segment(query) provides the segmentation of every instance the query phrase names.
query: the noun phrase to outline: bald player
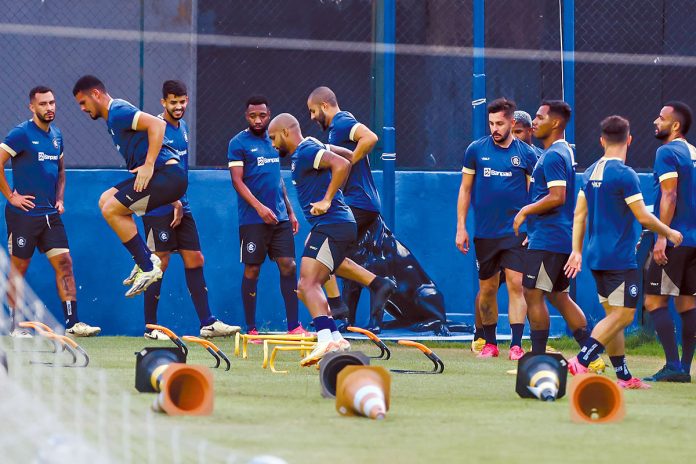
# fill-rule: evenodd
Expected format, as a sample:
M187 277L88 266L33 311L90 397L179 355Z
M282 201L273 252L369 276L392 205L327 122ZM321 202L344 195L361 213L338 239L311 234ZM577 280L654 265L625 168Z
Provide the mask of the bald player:
M355 219L344 199L340 186L344 184L349 174L351 153L340 147L325 145L312 137L304 138L298 122L294 116L284 113L275 117L269 125L268 134L274 146L283 157L291 153L292 165L292 181L296 188L300 204L307 220L311 226L301 261L298 294L312 316L318 339L315 349L299 363L303 366L315 364L327 353L350 349L350 345L337 330L336 325L330 315L329 304L321 288L332 274L354 281L369 288L371 295L371 313L383 310L384 305L397 286L390 280L373 274L346 257L349 248L355 242L357 230Z

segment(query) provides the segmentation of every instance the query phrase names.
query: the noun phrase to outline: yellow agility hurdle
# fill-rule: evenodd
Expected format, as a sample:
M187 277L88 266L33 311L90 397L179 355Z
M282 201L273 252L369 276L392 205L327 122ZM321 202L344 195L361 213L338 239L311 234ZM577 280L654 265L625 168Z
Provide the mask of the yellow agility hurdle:
M301 345L297 346L274 346L270 357L269 364L271 372L276 373L287 374L288 372L287 370L283 371L275 369L275 360L278 352L285 351L304 351L308 349L313 349L308 345Z
M248 359L248 340L272 340L295 341L316 342L316 336L293 335L285 334L265 334L253 335L236 333L235 338L235 347L234 352L235 356L240 356L240 345L241 347L241 354L243 359Z
M267 339L263 341L263 357L262 368L266 369L268 367L269 353L269 348L271 345L288 346L295 346L299 347L298 350L303 357L315 347L315 342L288 340L271 340Z

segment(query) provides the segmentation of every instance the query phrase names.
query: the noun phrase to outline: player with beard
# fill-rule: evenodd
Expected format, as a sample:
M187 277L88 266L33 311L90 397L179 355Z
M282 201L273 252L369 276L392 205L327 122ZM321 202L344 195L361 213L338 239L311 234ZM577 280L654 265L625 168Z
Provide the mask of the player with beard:
M204 258L202 253L196 224L186 194L182 198L171 204L158 207L142 216L148 248L160 258L162 274L166 271L172 252L178 251L183 261L187 286L200 323L200 336L207 338L230 336L239 331L240 327L227 325L212 315L209 304L208 293L203 270ZM178 152L184 169L188 172L188 151L189 133L187 125L183 119L188 103L187 88L183 82L172 80L163 82L161 103L165 111L158 116L166 122L164 142ZM159 301L162 279L147 287L144 297L145 324L157 324L157 309ZM144 336L151 339L168 339L167 335L160 331L147 329ZM138 271L137 264L128 278L124 281L124 285L130 285Z
M3 166L11 159L14 187L10 188L3 169L0 169L0 191L8 200L5 214L8 236L8 245L11 264L8 300L13 325L11 335L22 338L31 336L28 331L15 327L15 310L21 303L21 278L25 276L36 246L45 255L54 269L58 293L62 303L67 334L78 336L92 336L100 333L100 328L87 325L78 319L75 281L66 232L60 217L64 212L65 168L63 156L64 145L61 131L52 124L55 117L56 105L53 91L44 85L32 88L29 94L29 108L33 114L33 118L16 126L0 145L0 161Z
M241 262L245 263L241 291L248 334L257 334L256 319L257 284L261 266L267 255L276 262L280 273L280 286L285 305L287 328L289 334L306 334L298 319L297 277L295 257L294 236L299 231L299 224L287 195L286 188L281 176L280 159L267 133L271 113L267 99L262 96L252 96L247 100L245 114L249 127L236 135L230 140L228 150L228 164L233 186L238 195L238 213Z

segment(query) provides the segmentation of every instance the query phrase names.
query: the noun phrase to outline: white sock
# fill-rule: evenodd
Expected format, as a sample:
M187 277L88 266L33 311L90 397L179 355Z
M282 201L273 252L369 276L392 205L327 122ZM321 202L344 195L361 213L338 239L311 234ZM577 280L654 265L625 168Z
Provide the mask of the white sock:
M339 331L332 331L331 334L333 338L333 341L338 342L339 342L344 339Z
M322 329L317 332L317 342L320 343L330 342L334 340L332 334L332 332L328 329Z

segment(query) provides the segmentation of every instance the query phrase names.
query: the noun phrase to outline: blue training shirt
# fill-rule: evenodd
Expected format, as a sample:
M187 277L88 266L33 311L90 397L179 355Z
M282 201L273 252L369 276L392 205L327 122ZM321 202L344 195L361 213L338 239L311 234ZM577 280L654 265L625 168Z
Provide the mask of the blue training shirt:
M144 164L148 148L148 136L146 131L136 131L137 122L142 112L137 108L128 102L120 99L115 99L110 102L107 120L107 128L117 149L126 161L127 169L132 170ZM155 162L155 168L159 168L171 159L180 160L174 149L163 142L160 152Z
M661 197L660 183L671 178L677 178L677 200L673 218L671 222L670 227L679 231L684 235L682 246L696 247L696 209L694 205L696 201L696 147L688 143L683 139L677 139L658 148L654 166L655 187L657 195L654 209L655 215L659 217ZM671 242L667 241L669 246L674 246Z
M273 211L280 223L289 220L287 209L283 195L279 153L273 146L267 133L258 136L248 129L240 132L231 139L228 146L228 167L243 167L243 182L260 202ZM238 215L239 225L260 224L264 222L253 207L238 194Z
M187 174L189 166L188 153L188 126L182 118L179 122L178 128L165 120L166 125L163 143L170 147L175 151L181 162ZM156 208L144 215L147 216L161 216L169 214L173 211L173 207L170 203ZM186 193L180 199L185 213L191 213L189 202ZM160 114L159 119L164 119Z
M322 200L331 181L331 169L320 169L319 164L326 149L325 145L314 138L308 136L297 146L291 157L292 163L292 181L296 188L299 200L304 213L305 217L312 227L323 225L345 223L356 223L350 208L345 203L343 194L340 188L336 193L326 214L315 216L310 213L312 203Z
M530 215L528 219L529 250L542 250L559 253L570 254L572 250L572 231L575 203L575 162L572 150L565 140L558 140L551 145L541 156L537 162L532 175L531 192L531 201L536 202L547 196L551 187L565 187L565 204L539 215Z
M22 195L31 195L36 198L32 200L35 206L27 212L15 207L8 202L6 207L15 213L29 216L41 216L49 214L57 214L56 204L56 191L59 168L59 161L63 155L64 147L61 131L56 127L49 125L49 130L45 131L36 125L32 119L18 125L9 133L0 147L11 155L13 178L13 189Z
M624 270L637 268L635 249L639 239L640 231L637 221L629 207L632 202L643 200L638 177L633 169L625 165L620 158L607 158L603 157L589 167L581 177L582 186L579 195L584 195L587 201L588 213L588 233L589 241L586 249L587 263L590 270Z
M351 167L350 173L343 190L345 201L349 206L379 213L381 205L379 195L374 182L368 157L367 155ZM329 127L328 143L342 147L353 151L358 143L354 141L355 132L361 124L356 120L352 114L346 111L339 111L334 117Z
M470 144L465 153L462 172L466 174L475 175L472 198L472 202L475 212L475 238L499 238L514 235L512 226L514 217L522 207L528 204L527 176L531 175L537 160L532 147L515 138L508 148L502 148L495 144L491 136L487 136ZM527 231L524 223L519 231Z

